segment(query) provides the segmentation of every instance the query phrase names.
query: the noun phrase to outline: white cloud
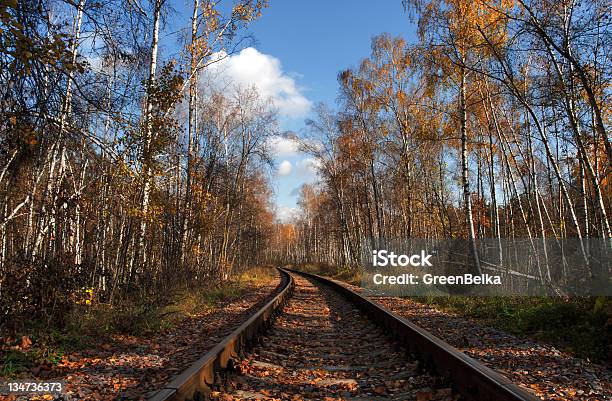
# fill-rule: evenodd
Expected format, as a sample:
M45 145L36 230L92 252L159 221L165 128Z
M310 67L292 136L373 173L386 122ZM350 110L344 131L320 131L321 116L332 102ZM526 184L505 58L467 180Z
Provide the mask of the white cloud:
M273 156L278 157L283 157L294 156L298 154L299 150L299 146L297 141L293 139L288 137L275 135L269 138L267 142L267 147Z
M279 206L276 211L276 216L278 220L282 223L287 223L291 222L296 219L296 218L299 214L298 208L294 208L285 206Z
M309 157L296 162L296 175L301 178L308 182L313 182L317 181L320 167L321 167L321 163L319 159Z
M280 60L270 55L261 53L255 48L249 47L236 54L222 59L226 54L220 53L212 56L221 60L208 66L210 70L226 78L231 82L243 87L255 86L263 97L272 100L282 116L293 118L304 117L309 111L311 107L311 102L303 96L293 77L283 72Z
M278 174L281 176L286 176L290 174L292 170L292 166L291 162L287 160L283 160L280 164L278 170Z

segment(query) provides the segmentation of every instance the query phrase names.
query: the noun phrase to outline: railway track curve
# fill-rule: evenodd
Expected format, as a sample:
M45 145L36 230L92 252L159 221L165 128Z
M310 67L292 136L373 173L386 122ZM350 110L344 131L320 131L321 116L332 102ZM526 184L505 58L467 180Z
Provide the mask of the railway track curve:
M279 269L283 277L284 288L265 306L214 348L155 395L149 401L218 400L344 400L349 401L428 400L534 401L538 398L501 375L462 353L423 329L399 317L353 291L330 279L289 269Z

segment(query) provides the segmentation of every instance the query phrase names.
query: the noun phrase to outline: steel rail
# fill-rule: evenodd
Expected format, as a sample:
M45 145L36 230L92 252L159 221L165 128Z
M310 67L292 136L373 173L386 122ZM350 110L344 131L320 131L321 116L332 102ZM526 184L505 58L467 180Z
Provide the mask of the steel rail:
M289 273L279 268L282 278L283 289L270 301L202 357L195 362L187 369L151 397L148 401L177 401L206 399L207 394L211 391L210 387L215 381L217 374L228 368L230 360L238 356L241 351L270 325L274 317L282 308L291 295L294 287L293 279Z
M506 377L487 367L420 327L402 318L379 305L367 299L356 292L333 280L315 274L286 269L289 271L310 278L331 288L342 295L361 310L414 353L429 367L439 374L450 378L459 393L470 400L487 401L536 401L540 399L531 393L515 384Z

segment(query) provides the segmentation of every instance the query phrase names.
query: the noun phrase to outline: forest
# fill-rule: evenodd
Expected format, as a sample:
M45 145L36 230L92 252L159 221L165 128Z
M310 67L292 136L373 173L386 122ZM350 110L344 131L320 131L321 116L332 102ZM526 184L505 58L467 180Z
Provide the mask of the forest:
M384 33L372 39L371 54L357 66L339 72L339 109L320 104L313 119L308 120L302 147L317 159L321 183L302 187L299 222L279 228L289 240L283 256L299 263L322 263L334 266L359 266L363 246L372 238L465 238L473 245L478 239L592 239L610 239L610 204L611 200L610 169L612 151L608 134L610 126L610 45L610 5L605 2L503 1L404 1L404 7L418 22L419 43L411 43Z
M292 222L276 219L270 176L275 167L268 143L280 133L276 106L255 89L220 81L212 66L249 44L248 25L266 13L267 0L239 0L230 5L218 1L192 0L189 25L181 27L177 54L161 54L160 33L174 12L172 0L8 0L0 2L0 327L21 330L25 317L61 326L73 305L89 301L118 306L134 298L160 300L173 288L215 287L237 275L246 267L265 264L324 264L338 271L358 269L363 244L373 238L456 238L468 240L474 250L477 239L612 239L610 219L612 194L610 127L612 8L606 0L403 0L404 15L418 26L417 41L382 33L371 39L371 52L359 64L337 72L338 104L317 103L298 139L301 151L316 159L318 182L301 187L299 213Z
M214 77L205 75L208 66L224 58L244 40L243 31L248 23L259 16L266 5L263 1L245 1L223 8L215 1L194 1L191 25L185 29L178 58L163 58L159 53L159 32L173 5L165 1L80 1L10 1L0 4L1 125L0 144L1 241L0 272L1 325L11 325L22 316L58 320L88 289L99 302L114 304L128 297L161 297L165 291L179 284L193 286L227 279L232 267L260 262L273 221L266 170L269 161L265 140L277 130L274 108L252 88L237 88L230 83L212 84Z

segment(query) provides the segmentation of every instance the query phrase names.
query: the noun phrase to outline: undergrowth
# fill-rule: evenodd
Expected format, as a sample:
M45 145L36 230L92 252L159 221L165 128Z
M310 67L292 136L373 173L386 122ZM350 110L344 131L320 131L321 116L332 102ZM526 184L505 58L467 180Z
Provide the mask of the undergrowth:
M484 320L487 324L513 334L530 337L536 340L549 343L577 356L583 357L602 362L610 362L611 355L609 345L612 339L612 300L608 297L557 298L551 297L481 297L447 296L445 297L423 297L415 298L416 301L465 316Z
M97 348L103 343L112 341L111 336L119 335L147 336L165 332L177 327L185 319L196 316L205 311L213 311L224 303L237 299L255 286L264 285L276 277L276 271L268 267L254 267L238 273L232 279L219 284L192 288L175 288L161 301L147 298L139 299L128 299L114 305L101 303L75 304L60 325L38 320L27 323L18 332L0 333L0 377L10 378L40 366L56 366L67 352L78 350L85 352Z

